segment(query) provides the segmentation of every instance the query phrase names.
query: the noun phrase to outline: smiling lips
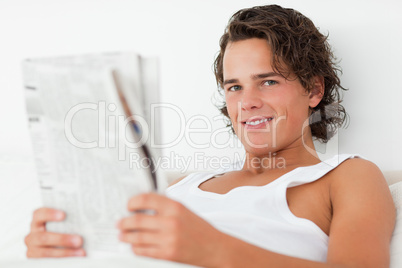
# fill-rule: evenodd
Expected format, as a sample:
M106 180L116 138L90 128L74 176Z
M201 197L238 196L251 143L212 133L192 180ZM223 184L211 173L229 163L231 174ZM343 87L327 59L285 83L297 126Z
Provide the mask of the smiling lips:
M247 129L256 129L265 128L265 127L269 122L273 120L273 117L263 117L259 116L257 117L253 117L248 119L244 121L242 121L242 123L245 127Z

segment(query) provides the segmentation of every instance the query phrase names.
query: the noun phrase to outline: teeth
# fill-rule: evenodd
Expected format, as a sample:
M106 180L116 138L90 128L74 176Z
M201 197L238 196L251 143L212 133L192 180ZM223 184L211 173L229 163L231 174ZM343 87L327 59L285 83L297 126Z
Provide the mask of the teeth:
M264 118L264 119L253 121L245 122L246 125L256 125L260 124L264 122L270 121L273 119L271 118Z

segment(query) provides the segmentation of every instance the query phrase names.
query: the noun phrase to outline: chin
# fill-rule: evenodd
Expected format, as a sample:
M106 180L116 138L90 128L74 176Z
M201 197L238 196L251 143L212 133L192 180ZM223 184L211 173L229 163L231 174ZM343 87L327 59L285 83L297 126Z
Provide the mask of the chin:
M276 141L275 144L271 136L263 133L248 133L247 137L243 136L241 139L243 146L251 151L257 150L258 151L265 150L269 150L270 151L275 150L277 146Z

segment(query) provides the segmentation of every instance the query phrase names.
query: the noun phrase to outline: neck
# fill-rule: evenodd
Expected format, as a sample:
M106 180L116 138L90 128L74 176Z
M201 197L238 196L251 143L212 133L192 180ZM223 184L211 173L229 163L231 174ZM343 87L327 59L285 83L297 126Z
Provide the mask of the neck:
M304 166L314 165L320 162L313 143L311 136L304 139L304 143L302 142L301 137L290 145L285 148L276 150L271 150L262 154L257 154L250 152L246 152L246 156L245 163L243 169L251 172L257 174L276 169L293 169L297 167Z

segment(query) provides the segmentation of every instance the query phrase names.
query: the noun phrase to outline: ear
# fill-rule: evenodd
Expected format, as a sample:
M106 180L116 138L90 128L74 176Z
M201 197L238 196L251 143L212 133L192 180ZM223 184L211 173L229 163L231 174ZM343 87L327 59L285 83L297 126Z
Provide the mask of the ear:
M325 86L324 78L321 76L316 76L313 78L314 84L313 82L313 87L310 93L309 94L309 104L310 108L314 108L315 107L319 104L323 97L324 96Z

